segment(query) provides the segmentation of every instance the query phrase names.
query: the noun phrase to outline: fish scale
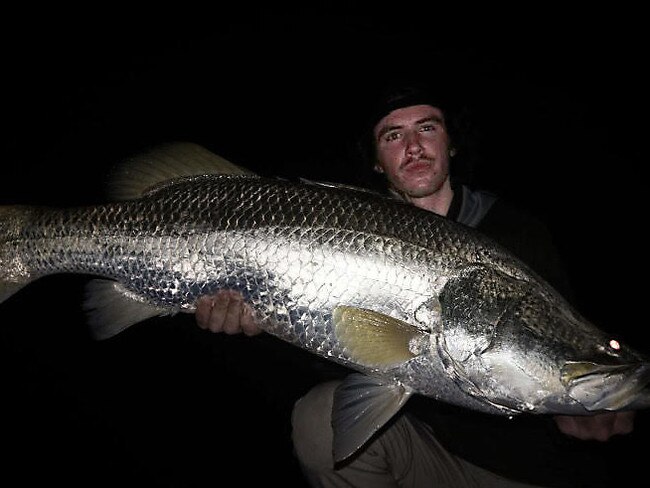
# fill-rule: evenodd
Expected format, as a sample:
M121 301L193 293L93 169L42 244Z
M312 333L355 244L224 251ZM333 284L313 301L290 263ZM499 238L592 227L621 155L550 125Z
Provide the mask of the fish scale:
M109 337L149 317L194 311L197 298L224 288L241 292L262 328L281 339L361 373L363 381L350 374L334 408L337 459L346 457L393 415L413 392L467 408L500 415L527 413L591 414L597 411L647 406L650 368L644 356L630 348L612 348L609 336L588 322L547 283L505 249L473 229L408 204L370 192L347 187L238 175L202 175L172 179L155 186L138 198L99 205L65 209L13 206L0 208L0 299L5 299L38 277L58 273L80 273L92 276L84 306L98 338Z

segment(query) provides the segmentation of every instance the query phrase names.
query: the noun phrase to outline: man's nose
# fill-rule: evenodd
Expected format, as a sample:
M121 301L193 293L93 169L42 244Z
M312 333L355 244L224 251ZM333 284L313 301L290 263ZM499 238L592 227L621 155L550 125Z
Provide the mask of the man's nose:
M407 154L411 155L420 154L422 151L422 147L417 133L408 133L406 136L406 150Z

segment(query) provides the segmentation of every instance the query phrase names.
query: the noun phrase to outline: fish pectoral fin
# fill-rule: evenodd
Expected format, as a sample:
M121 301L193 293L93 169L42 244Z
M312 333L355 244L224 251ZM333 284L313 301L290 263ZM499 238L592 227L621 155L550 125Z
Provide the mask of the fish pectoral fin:
M388 383L362 374L354 373L347 376L341 384L335 389L332 411L333 445L333 454L335 463L345 460L360 448L383 426L398 412L413 392L399 383Z
M428 345L428 334L409 324L384 314L370 310L347 306L337 306L332 314L335 333L338 340L343 346L351 359L361 365L369 367L388 367L400 364L421 354L424 347Z
M162 182L173 181L179 178L208 174L221 174L254 175L251 171L245 168L238 166L197 144L188 142L174 142L154 146L124 160L113 169L109 179L108 193L111 198L117 200L126 200L138 198L151 191L159 188Z
M155 306L148 303L116 281L100 279L94 279L87 284L83 307L87 314L89 326L92 334L95 339L101 340L109 338L121 332L132 325L153 317L172 314L174 310Z

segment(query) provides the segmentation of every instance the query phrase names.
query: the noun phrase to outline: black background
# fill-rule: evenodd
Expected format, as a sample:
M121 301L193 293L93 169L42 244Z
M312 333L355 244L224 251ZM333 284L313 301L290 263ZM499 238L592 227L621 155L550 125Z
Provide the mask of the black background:
M78 19L61 12L17 13L6 18L11 28L3 33L3 151L0 184L0 203L78 204L100 200L106 170L117 160L153 143L190 140L261 174L360 183L349 144L371 94L383 81L405 77L443 81L471 113L481 160L474 181L531 210L548 224L562 253L583 314L640 350L647 350L645 327L645 178L648 108L645 37L637 11L568 12L564 11L490 12L469 22L465 13L445 14L403 7L399 12L327 7L292 10L241 8L227 12L99 12L77 12ZM41 279L3 304L1 335L4 473L25 481L46 480L92 485L207 486L220 483L226 475L236 476L244 485L260 478L282 484L301 483L288 438L290 405L311 386L309 375L300 375L302 353L268 338L229 337L200 331L189 316L143 323L104 343L90 341L79 308L84 279L58 276ZM642 415L636 440L641 441L646 420Z

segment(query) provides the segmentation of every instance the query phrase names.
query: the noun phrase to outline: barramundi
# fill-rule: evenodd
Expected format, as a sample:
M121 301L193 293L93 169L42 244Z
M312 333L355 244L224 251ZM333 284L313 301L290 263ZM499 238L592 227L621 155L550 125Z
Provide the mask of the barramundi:
M195 144L171 144L134 158L116 170L111 202L67 208L21 205L0 207L0 302L41 277L61 272L89 275L85 304L90 328L100 340L152 317L194 311L197 298L226 288L242 293L264 332L350 369L350 373L337 391L333 411L335 460L345 459L368 440L415 393L462 407L498 415L535 414L589 415L600 412L647 407L650 364L646 356L593 325L535 272L497 243L469 227L374 192L336 184L264 177L242 170Z

